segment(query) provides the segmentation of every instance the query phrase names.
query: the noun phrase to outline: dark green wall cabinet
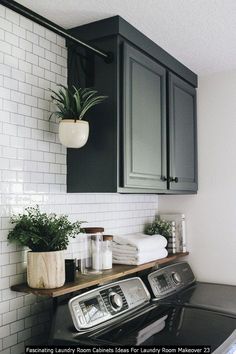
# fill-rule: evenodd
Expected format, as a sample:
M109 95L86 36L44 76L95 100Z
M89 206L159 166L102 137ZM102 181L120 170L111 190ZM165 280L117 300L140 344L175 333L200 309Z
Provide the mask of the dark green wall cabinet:
M146 188L166 190L166 183L162 180L162 176L166 173L166 141L165 136L166 114L166 70L154 61L129 45L124 42L124 57L123 90L124 94L123 99L123 135L124 151L123 155L124 165L124 187L131 188Z
M168 106L169 110L169 176L169 189L173 191L197 191L197 162L196 127L196 89L170 72L169 77L169 102Z
M196 134L196 98L197 76L158 46L118 16L114 17L72 29L72 33L87 41L101 49L112 53L113 59L111 63L105 63L102 58L91 56L86 50L76 49L68 43L68 75L69 85L88 87L95 87L100 93L110 96L105 102L93 108L88 117L90 132L88 143L82 149L67 149L67 192L87 192L160 193L176 194L197 193L197 157Z

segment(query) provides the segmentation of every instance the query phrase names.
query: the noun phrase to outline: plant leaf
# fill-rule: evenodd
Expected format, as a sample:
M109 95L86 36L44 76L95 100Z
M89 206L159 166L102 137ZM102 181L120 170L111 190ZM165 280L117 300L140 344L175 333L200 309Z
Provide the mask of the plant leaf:
M89 109L98 104L108 97L106 96L99 96L97 91L93 89L89 88L77 88L73 85L73 91L70 91L66 86L62 85L57 85L59 88L58 93L54 90L50 89L48 90L52 93L51 98L53 103L54 103L58 110L50 114L49 120L53 114L61 118L68 119L68 118L75 119L82 119L85 114Z

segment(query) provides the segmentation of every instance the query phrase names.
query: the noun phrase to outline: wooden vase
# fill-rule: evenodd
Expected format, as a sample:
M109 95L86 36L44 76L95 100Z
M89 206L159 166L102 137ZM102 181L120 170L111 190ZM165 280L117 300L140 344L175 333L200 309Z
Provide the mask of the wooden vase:
M65 268L64 251L42 252L35 252L29 251L27 254L27 280L29 287L33 288L42 289L46 289L57 288L63 286L65 282Z

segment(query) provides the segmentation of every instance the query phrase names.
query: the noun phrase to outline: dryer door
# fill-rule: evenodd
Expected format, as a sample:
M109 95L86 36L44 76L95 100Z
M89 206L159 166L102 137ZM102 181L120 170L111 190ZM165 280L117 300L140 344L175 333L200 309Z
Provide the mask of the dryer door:
M163 299L161 302L165 304L175 304L194 307L203 308L236 316L236 286L227 285L201 282L196 282L194 285L178 293L173 296Z

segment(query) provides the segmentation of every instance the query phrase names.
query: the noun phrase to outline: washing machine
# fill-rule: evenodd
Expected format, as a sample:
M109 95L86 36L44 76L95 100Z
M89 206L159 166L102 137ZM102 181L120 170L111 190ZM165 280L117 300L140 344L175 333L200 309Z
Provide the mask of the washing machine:
M144 281L147 286L153 301L156 301L160 304L172 304L183 305L186 307L194 307L214 311L225 314L236 316L236 286L204 282L200 282L196 280L191 268L187 262L179 262L162 267L158 270L149 272L144 279Z
M205 284L197 282L189 265L185 261L167 266L150 273L146 276L145 282L138 277L130 278L102 286L72 298L66 303L59 305L56 310L53 321L50 343L57 346L133 346L142 346L182 348L188 347L197 348L201 347L202 353L228 354L236 353L236 315L235 311L236 305L236 287L231 287L227 290L224 305L222 299L225 287L218 284L219 290L219 296L214 296L215 284Z

